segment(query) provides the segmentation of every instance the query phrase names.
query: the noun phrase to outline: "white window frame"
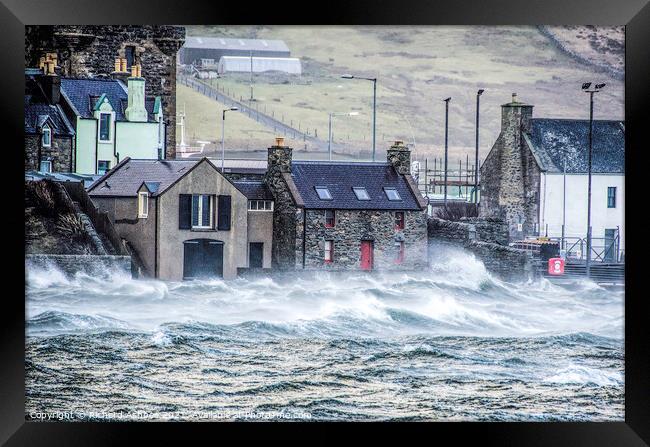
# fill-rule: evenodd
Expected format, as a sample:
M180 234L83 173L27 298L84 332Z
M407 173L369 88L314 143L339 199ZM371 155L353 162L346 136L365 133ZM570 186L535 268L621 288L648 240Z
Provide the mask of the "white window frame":
M49 125L45 124L43 127L43 131L42 138L41 143L42 141L42 147L48 147L48 148L52 146L52 131ZM46 133L48 137L48 141L46 144L45 139Z
M274 209L274 201L270 200L260 199L252 199L248 201L248 211L272 212ZM262 208L260 208L260 204L262 204ZM255 206L252 205L255 204Z
M147 218L148 216L148 202L149 196L148 192L144 191L140 191L142 192L138 192L138 218Z
M334 261L333 257L334 253L334 241L332 240L325 240L324 243L324 258L323 258L325 263L333 263Z
M213 229L214 226L213 222L214 206L214 199L213 195L207 194L192 194L192 202L194 199L194 197L198 197L198 225L193 225L193 215L191 215L192 229ZM202 197L207 196L208 198L209 213L208 214L209 218L208 225L202 225L203 207L203 202ZM194 211L193 202L191 205L192 214Z
M353 192L354 192L357 199L357 200L362 201L367 201L371 200L370 196L365 187L353 187ZM362 198L358 195L361 191L364 195L365 193L365 198Z
M113 121L113 112L100 112L98 117L97 132L97 137L99 142L106 143L111 143L113 135L112 129ZM101 139L101 127L102 115L109 115L108 130L108 139Z
M39 172L44 172L51 173L52 171L52 160L40 160L39 165ZM42 169L43 163L45 163L49 164L49 168L48 170L44 170Z
M402 201L402 199L398 192L396 188L392 187L384 187L384 192L386 196L389 201ZM396 198L391 198L389 191L395 192Z

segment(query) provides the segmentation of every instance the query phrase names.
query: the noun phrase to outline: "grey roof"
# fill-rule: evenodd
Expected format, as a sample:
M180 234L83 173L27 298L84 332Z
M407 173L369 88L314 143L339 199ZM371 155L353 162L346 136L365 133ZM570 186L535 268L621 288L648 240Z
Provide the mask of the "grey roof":
M188 172L193 167L203 160L144 160L126 158L95 182L88 190L89 196L102 197L135 197L142 183L157 190L151 191L153 196L159 195ZM153 183L159 183L155 189Z
M90 186L94 182L101 177L101 175L91 174L62 173L49 173L34 171L25 171L25 180L40 180L47 179L55 181L63 182L67 181L72 182L83 182L86 188Z
M273 195L264 182L260 181L246 180L234 180L233 183L237 189L243 193L248 199L256 199L273 200Z
M305 208L318 209L352 209L421 210L418 202L407 182L404 175L398 174L393 166L388 163L346 162L293 161L291 175L304 203ZM389 201L383 189L385 187L394 187L398 192L402 200L398 201ZM328 188L333 200L321 200L315 190L315 186L324 186ZM367 201L358 200L352 187L365 187L370 197Z
M116 113L116 120L121 121L126 121L125 110L128 104L128 89L121 81L113 79L89 79L61 78L61 91L63 95L73 107L78 115L84 118L94 118L93 110L100 97L105 94L109 102ZM155 121L152 111L155 99L151 98L145 98L145 107L148 112L148 117L149 121Z
M284 41L280 40L252 39L247 39L212 37L193 37L187 36L183 47L187 48L208 49L226 49L235 50L258 51L272 51L276 52L280 51L288 52L290 51Z
M24 113L24 130L26 134L37 134L41 132L41 126L48 120L55 136L61 135L70 136L74 134L74 130L66 118L65 115L59 106L50 104L46 98L36 80L37 74L31 74L26 71L25 80Z
M531 131L527 141L542 170L549 172L563 172L564 160L566 150L566 167L567 173L588 173L588 148L589 120L558 119L536 118L531 120ZM624 122L608 120L594 120L593 128L592 173L624 173L625 165L625 135Z

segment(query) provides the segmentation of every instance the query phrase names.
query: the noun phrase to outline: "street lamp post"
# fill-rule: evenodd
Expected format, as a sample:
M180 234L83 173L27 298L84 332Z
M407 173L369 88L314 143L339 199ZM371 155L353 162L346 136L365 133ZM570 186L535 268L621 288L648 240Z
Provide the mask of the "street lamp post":
M566 159L567 151L566 149L562 152L564 153L563 168L563 202L562 225L562 230L561 239L562 241L561 248L564 249L566 248L565 239L566 217Z
M376 151L376 100L377 82L377 78L369 78L356 76L349 74L345 74L341 76L344 79L359 79L371 81L373 82L373 133L372 156L372 161L375 161Z
M477 207L478 205L478 195L479 173L479 117L480 97L484 91L484 89L480 89L477 91L476 102L476 134L475 157L475 168L474 191L474 200Z
M445 139L444 162L444 208L447 209L447 186L448 164L448 118L449 104L451 97L444 99L445 105Z
M328 148L329 160L332 161L332 116L356 116L360 114L357 112L329 112L328 139Z
M225 118L226 112L231 111L236 111L239 109L236 107L231 107L227 109L223 109L222 114L222 138L221 142L222 150L221 171L223 175L224 172L225 158Z
M589 131L588 169L588 198L587 221L587 244L586 248L587 252L586 261L586 276L590 278L591 250L591 241L592 237L591 220L591 198L592 176L592 161L593 139L593 97L594 93L599 92L606 84L602 83L598 84L591 88L592 83L583 83L582 88L583 91L590 94L590 108Z

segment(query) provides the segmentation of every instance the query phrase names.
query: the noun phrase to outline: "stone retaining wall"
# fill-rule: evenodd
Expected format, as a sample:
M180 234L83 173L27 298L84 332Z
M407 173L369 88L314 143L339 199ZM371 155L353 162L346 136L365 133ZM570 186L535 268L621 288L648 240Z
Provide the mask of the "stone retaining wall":
M81 272L91 275L103 276L117 271L121 271L130 275L131 273L131 256L97 255L65 255L43 254L28 254L25 258L26 269L33 268L41 268L43 269L56 268L68 275L72 275Z

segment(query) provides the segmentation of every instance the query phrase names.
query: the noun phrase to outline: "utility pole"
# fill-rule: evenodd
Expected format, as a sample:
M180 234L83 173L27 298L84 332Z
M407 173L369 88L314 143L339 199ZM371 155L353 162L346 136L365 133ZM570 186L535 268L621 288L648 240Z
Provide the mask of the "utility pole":
M346 79L359 79L371 81L373 82L373 134L372 157L372 161L375 161L376 155L376 100L377 82L377 78L372 78L360 77L349 74L345 74L340 77Z
M582 86L582 90L590 94L590 107L589 130L589 137L588 141L589 145L588 156L588 197L587 220L587 240L586 273L587 278L590 278L591 250L591 241L592 237L591 220L591 200L592 178L592 162L593 140L593 97L594 93L599 92L605 85L604 83L596 84L593 89L590 89L592 83L584 83Z
M251 103L254 99L253 94L253 52L251 49L250 54L250 99Z
M480 97L484 91L484 89L480 89L477 91L476 104L476 133L475 156L475 163L476 171L475 169L474 190L474 195L475 203L478 207L478 195L479 175L478 171L479 161L479 115L480 101Z
M447 188L448 166L448 120L449 102L451 99L451 97L444 99L445 105L445 137L444 160L444 208L447 209Z

